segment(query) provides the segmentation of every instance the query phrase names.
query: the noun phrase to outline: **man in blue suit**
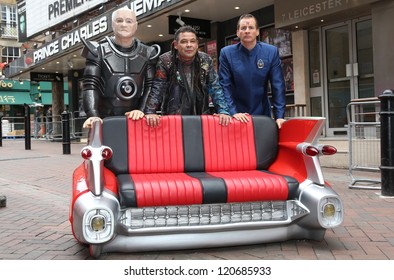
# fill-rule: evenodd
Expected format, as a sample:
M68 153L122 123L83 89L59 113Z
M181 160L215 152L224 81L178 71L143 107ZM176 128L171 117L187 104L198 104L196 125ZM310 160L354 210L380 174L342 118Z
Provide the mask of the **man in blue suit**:
M281 66L278 49L274 46L258 41L256 37L260 34L256 18L250 14L245 14L239 18L237 26L237 35L240 39L240 43L224 47L220 53L219 77L222 88L230 110L230 114L236 119L243 122L248 120L245 114L258 115L266 115L275 118L279 129L285 120L285 83ZM272 99L270 103L267 91L268 87L268 81L270 81L272 94ZM271 104L273 108L273 113L271 110Z

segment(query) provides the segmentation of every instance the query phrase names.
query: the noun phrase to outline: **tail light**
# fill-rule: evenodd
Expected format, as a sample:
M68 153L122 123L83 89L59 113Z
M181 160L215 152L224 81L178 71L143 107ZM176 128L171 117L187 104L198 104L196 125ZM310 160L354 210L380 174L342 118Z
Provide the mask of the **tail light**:
M92 151L88 148L86 148L88 147L84 148L81 150L81 154L82 158L86 160L90 159L92 155Z
M103 159L106 160L110 159L111 158L113 153L112 151L113 150L108 147L107 147L103 149L101 154L102 154Z
M330 145L325 145L320 147L320 150L323 155L332 155L336 154L337 150L336 148Z
M303 150L303 154L309 156L315 156L319 154L319 150L315 147L310 145L308 146L306 146Z
M88 160L92 159L93 153L93 151L97 151L97 148L93 148L93 149L89 146L90 147L86 147L81 150L81 155L83 159ZM111 148L107 147L102 147L101 152L100 150L102 159L107 160L111 158L113 154L113 152ZM98 157L97 158L97 153L94 154L96 154L95 158L98 160L102 160Z
M311 156L311 157L319 155L334 155L337 151L338 150L334 147L330 145L319 145L316 147L312 145L303 145L302 148L302 153L307 156Z

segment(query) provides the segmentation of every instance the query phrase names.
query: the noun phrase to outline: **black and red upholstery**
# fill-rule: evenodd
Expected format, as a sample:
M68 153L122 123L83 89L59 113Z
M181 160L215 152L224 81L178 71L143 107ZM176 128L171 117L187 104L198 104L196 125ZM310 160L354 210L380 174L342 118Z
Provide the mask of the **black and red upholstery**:
M138 121L132 121L125 117L112 117L104 119L103 128L103 144L113 148L113 157L104 165L117 176L121 207L135 207L158 206L257 201L286 200L295 196L298 188L298 182L293 178L275 174L266 171L271 163L275 160L278 148L278 133L276 124L272 119L262 116L253 116L248 123L244 124L234 120L228 127L219 125L218 117L206 115L202 116L177 116L162 116L159 127L153 128L146 125L145 119Z

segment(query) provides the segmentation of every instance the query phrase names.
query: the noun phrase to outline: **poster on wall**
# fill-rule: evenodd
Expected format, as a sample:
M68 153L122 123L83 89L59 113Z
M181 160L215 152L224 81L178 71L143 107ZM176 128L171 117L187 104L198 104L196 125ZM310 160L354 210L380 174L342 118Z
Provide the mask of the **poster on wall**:
M271 37L272 36L271 32L272 33L271 29L275 29L273 27L271 28L265 28L260 30L260 41L264 42L268 44L271 44L272 40L273 41Z
M214 68L217 72L218 65L217 50L217 45L216 41L211 41L206 43L207 50L207 54L210 55L213 61Z
M290 92L294 91L294 84L293 65L293 59L291 58L286 58L282 59L282 69L285 81L285 84L286 92Z
M279 29L275 29L274 27L271 27L267 28L262 28L260 31L260 41L276 46L278 48L280 57L284 57L293 55L292 54L291 41L291 32L287 30Z

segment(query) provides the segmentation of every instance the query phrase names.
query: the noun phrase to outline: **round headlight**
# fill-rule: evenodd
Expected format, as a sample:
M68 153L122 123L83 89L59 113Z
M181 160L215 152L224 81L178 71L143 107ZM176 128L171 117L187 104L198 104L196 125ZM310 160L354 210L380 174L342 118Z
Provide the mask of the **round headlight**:
M335 205L331 203L328 203L323 206L323 213L324 217L329 218L330 218L334 217L336 212Z
M91 220L91 224L90 222L91 228L95 231L101 231L105 229L106 223L105 217L100 215L96 215L98 216L94 216Z

